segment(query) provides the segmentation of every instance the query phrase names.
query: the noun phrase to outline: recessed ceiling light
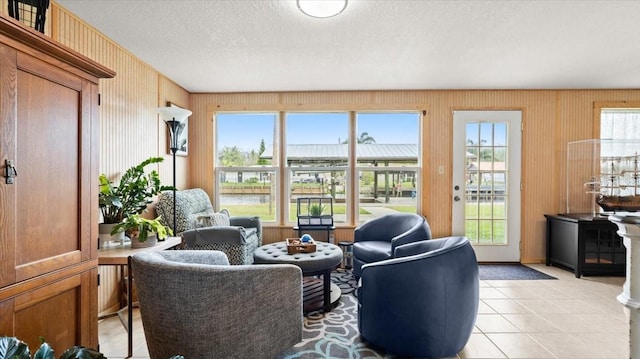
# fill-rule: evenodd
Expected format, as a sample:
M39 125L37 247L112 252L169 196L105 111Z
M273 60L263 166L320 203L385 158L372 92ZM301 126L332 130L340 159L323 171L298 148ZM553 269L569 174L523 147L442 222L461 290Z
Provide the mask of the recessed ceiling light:
M297 0L297 5L300 11L305 14L312 17L321 18L327 18L335 16L343 12L347 5L348 0Z

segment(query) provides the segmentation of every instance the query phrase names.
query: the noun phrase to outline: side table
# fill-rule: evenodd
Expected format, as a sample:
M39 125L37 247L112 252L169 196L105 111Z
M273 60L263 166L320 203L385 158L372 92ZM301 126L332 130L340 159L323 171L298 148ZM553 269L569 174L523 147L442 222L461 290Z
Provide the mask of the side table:
M331 283L331 272L341 264L343 256L341 249L337 246L332 244L321 242L316 242L316 251L309 253L300 253L288 254L286 242L277 242L259 247L254 253L254 264L292 264L298 266L302 271L304 277L318 276L322 275L323 279L322 281L315 279L311 281L304 281L303 296L304 312L307 313L321 309L328 313L338 301L341 295L341 289L336 285Z
M342 250L343 252L343 258L341 266L342 268L351 269L353 265L353 242L349 241L340 241L338 244Z
M132 249L129 242L121 245L105 248L98 250L98 265L120 266L122 268L126 267L127 279L126 283L127 289L127 306L117 311L118 317L128 333L128 357L132 357L132 351L133 333L132 329L133 321L133 301L132 297L133 279L131 272L131 257L137 253L147 251L159 251L174 248L182 244L182 237L169 237L163 241L159 241L155 246L149 247ZM122 312L127 309L127 319L125 323Z

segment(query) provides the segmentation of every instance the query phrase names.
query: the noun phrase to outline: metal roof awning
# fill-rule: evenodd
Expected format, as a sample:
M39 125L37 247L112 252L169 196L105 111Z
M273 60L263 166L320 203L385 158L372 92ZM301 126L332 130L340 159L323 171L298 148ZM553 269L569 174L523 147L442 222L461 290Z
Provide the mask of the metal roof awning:
M287 146L287 162L292 163L324 163L347 162L348 156L348 144L291 144ZM358 144L356 147L356 157L359 162L382 162L405 163L417 163L418 157L418 146L414 144ZM272 149L268 149L259 157L270 161L273 157Z

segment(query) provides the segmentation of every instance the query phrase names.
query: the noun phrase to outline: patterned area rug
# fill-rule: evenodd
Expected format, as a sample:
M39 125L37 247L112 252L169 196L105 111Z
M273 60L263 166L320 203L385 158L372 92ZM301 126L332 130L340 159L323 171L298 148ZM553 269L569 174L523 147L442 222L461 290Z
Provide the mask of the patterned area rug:
M359 334L357 319L357 303L356 292L357 282L354 278L351 270L338 269L332 273L332 281L340 287L342 294L338 305L328 314L321 311L308 314L304 318L303 341L280 355L276 359L291 359L295 358L314 359L353 359L368 358L399 359L403 358L388 354L382 350L374 348L363 342ZM529 267L518 264L480 264L480 280L557 279Z
M338 305L329 313L319 312L310 313L305 316L303 332L303 341L280 355L278 359L300 358L309 359L321 358L325 359L334 358L348 359L373 358L396 359L401 357L387 355L381 350L377 350L369 346L361 340L358 329L357 314L357 299L354 295L357 283L350 270L338 269L332 273L332 281L341 288L342 294Z

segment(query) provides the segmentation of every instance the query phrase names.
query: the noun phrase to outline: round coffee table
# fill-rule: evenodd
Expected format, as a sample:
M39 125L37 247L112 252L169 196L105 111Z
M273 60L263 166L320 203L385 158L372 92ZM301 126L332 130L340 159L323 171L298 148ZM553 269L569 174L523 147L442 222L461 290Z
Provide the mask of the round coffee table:
M311 279L307 278L304 282L304 312L307 313L321 309L328 313L337 303L340 297L341 291L339 287L331 282L330 273L341 264L343 256L342 250L337 246L329 243L321 242L316 242L316 251L311 253L300 253L288 254L286 242L283 241L261 246L254 253L254 264L292 264L298 266L302 271L304 277L312 277L322 275L322 281L316 278Z

